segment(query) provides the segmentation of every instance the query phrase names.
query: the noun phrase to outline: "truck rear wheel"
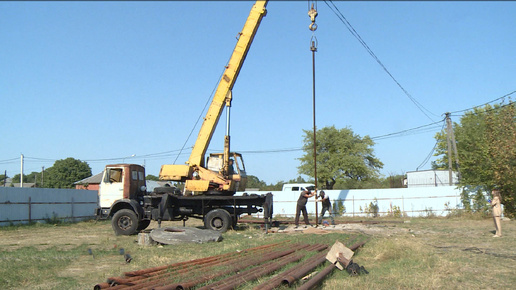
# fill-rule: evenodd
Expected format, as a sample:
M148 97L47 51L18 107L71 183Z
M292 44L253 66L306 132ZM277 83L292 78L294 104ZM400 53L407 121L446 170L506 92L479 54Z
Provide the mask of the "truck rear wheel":
M138 218L135 212L131 210L127 209L121 209L114 214L112 218L112 227L116 235L132 235L136 233L138 228Z
M230 215L229 212L223 209L214 209L207 213L204 220L205 227L208 229L214 230L222 232L226 232L232 225L232 220Z

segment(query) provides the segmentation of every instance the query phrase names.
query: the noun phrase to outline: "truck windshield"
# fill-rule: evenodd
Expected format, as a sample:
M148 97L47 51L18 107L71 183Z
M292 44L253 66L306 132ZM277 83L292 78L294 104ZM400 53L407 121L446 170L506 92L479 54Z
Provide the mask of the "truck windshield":
M105 181L108 182L122 182L122 171L124 170L117 168L110 168L112 169L107 169L107 172Z

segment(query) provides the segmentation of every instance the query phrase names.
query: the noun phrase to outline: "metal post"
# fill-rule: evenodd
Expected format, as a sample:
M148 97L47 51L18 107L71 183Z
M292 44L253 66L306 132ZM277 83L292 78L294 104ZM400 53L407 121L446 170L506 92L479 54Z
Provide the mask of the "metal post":
M23 185L23 169L24 157L22 153L21 156L21 166L20 181L20 186L22 189Z
M72 195L71 200L71 218L72 222L76 221L74 219L74 199Z
M29 195L28 206L28 218L30 224L31 222L31 198Z

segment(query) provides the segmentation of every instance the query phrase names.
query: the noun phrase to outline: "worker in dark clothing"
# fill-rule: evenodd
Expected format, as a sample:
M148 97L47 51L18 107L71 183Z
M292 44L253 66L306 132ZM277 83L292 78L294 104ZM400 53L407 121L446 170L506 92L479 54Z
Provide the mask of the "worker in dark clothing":
M322 208L320 218L320 222L322 222L322 218L323 218L326 211L328 211L330 216L332 225L335 225L334 218L332 213L331 204L329 197L330 196L325 196L325 192L323 191L321 191L319 196L320 196L321 199L315 201L321 202L322 206Z
M311 191L315 188L309 187L308 187L301 192L297 202L295 224L296 228L299 224L299 218L301 213L303 214L305 225L310 225L308 218L308 214L306 209L306 205L308 200L308 198L313 197L316 193Z

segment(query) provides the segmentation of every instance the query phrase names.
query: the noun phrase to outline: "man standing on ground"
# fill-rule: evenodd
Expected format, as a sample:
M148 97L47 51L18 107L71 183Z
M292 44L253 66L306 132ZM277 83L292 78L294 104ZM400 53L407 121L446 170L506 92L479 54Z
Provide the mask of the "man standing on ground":
M299 197L297 202L296 213L295 222L295 226L298 227L299 223L299 218L301 213L303 214L305 225L310 225L309 223L308 216L306 208L306 203L307 205L308 198L313 197L316 193L311 191L315 188L309 187L302 191Z
M331 208L331 203L329 197L330 196L325 196L325 192L321 190L320 195L321 199L315 201L320 201L322 205L322 208L320 218L320 224L322 221L323 216L327 210L330 216L332 225L335 225L334 219Z

